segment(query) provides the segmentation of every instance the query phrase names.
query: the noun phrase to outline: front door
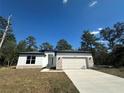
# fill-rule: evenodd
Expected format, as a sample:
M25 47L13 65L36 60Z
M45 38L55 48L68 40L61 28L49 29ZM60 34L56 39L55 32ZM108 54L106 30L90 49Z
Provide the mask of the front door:
M48 54L48 66L50 69L53 65L53 60L54 62L53 55L54 54Z

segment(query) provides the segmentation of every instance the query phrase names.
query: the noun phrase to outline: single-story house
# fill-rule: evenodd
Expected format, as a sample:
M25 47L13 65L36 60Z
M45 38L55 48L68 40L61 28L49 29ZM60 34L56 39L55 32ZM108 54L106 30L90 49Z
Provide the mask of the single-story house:
M18 69L22 68L20 69L27 68L49 68L64 69L81 69L92 68L94 64L93 62L93 58L91 53L90 52L78 51L59 51L49 50L45 50L41 52L23 52L19 53L18 63L17 64L16 68Z

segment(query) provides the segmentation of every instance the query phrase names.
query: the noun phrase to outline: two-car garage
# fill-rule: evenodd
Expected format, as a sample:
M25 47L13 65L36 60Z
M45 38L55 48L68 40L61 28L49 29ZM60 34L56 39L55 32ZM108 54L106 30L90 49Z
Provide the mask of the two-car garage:
M84 69L93 67L93 63L92 54L91 53L77 52L60 52L58 53L57 51L56 57L56 61L57 59L56 64L56 69Z
M62 69L86 69L87 68L86 59L87 58L79 57L63 57L62 60Z

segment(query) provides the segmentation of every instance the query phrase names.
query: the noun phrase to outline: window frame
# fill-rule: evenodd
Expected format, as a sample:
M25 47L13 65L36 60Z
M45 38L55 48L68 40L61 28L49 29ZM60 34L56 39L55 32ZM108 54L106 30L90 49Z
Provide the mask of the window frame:
M36 56L32 55L28 55L26 60L26 64L35 64L36 60Z

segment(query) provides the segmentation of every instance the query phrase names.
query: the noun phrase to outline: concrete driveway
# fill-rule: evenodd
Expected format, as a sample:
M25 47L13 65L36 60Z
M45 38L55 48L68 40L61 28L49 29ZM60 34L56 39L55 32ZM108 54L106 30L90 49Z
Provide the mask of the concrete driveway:
M107 74L93 70L88 70L88 69L86 70L64 70L64 71L66 74L71 80L80 92L81 93L124 93L124 79L122 78Z

